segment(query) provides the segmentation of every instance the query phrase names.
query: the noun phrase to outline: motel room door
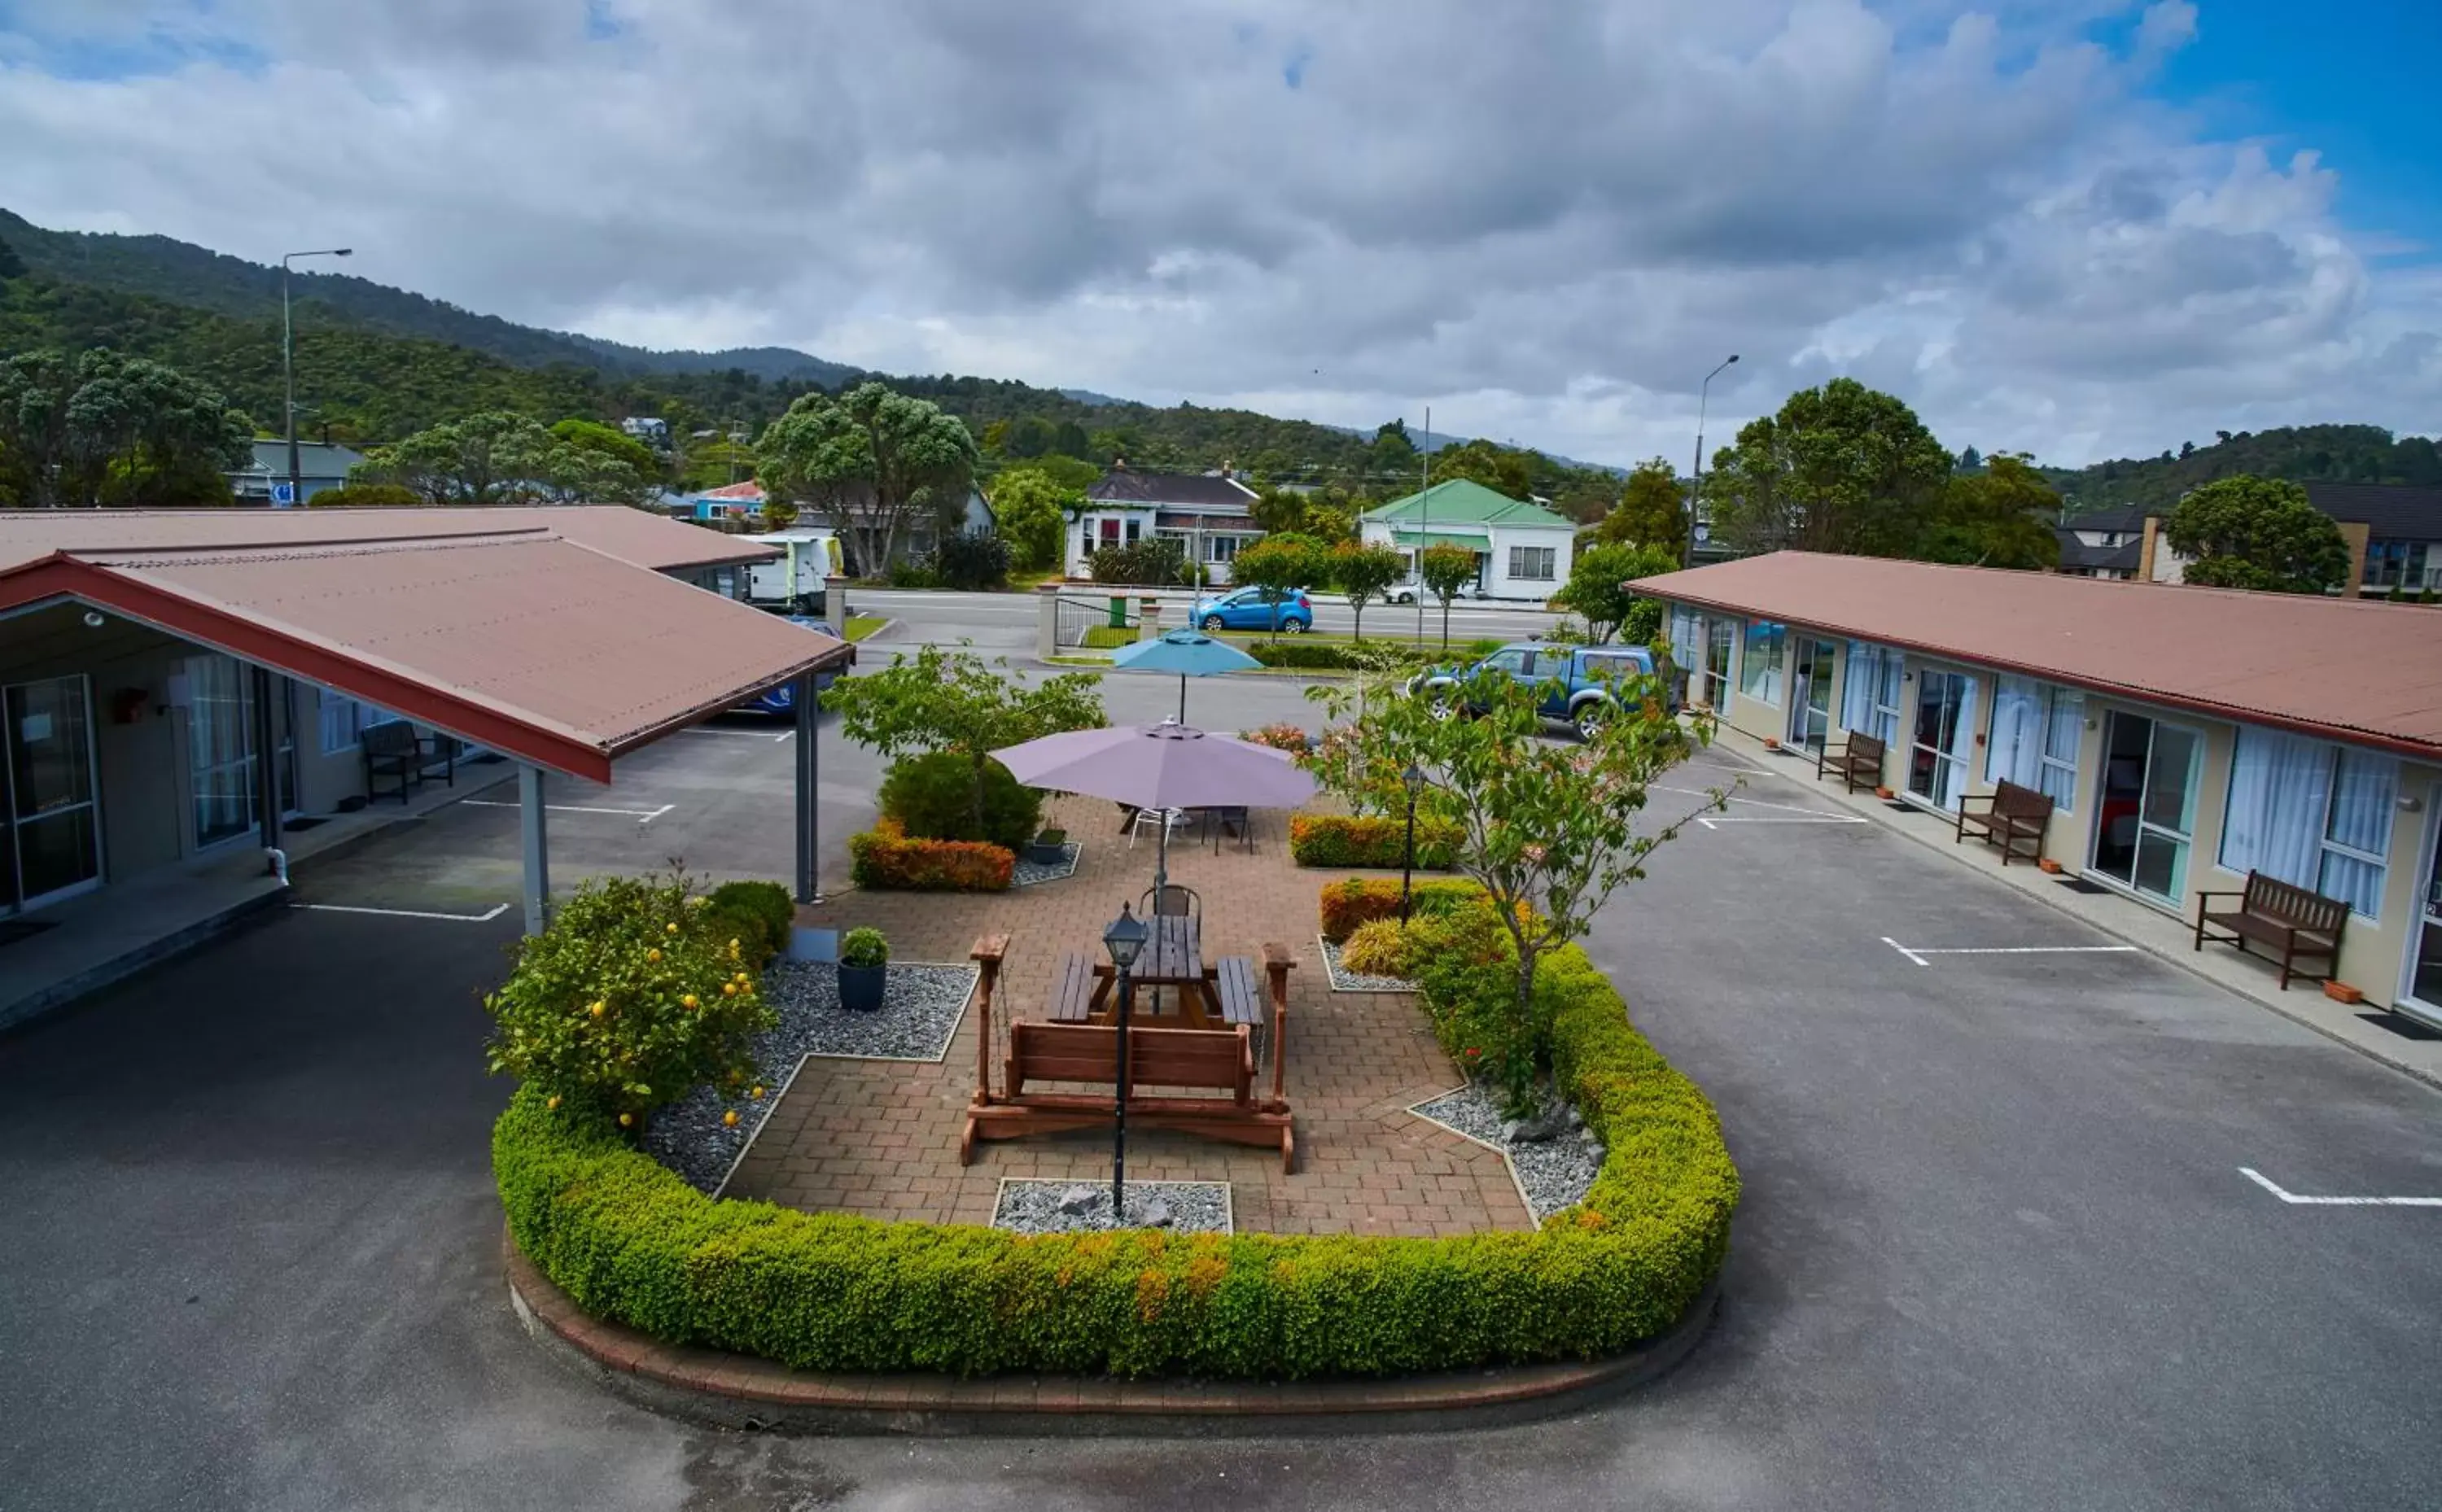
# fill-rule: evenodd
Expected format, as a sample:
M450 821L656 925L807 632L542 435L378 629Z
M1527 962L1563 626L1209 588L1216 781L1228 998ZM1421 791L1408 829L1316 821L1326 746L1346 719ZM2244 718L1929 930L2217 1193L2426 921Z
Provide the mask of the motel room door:
M69 676L9 685L0 692L0 914L8 914L85 891L99 884L101 873L99 821L88 690L82 676Z
M2106 723L2104 770L2091 865L2097 873L2138 893L2176 906L2182 902L2195 819L2202 740L2197 731L2132 714L2112 710Z
M1810 638L1799 638L1789 706L1789 724L1786 738L1789 745L1819 757L1828 738L1835 650L1832 643Z

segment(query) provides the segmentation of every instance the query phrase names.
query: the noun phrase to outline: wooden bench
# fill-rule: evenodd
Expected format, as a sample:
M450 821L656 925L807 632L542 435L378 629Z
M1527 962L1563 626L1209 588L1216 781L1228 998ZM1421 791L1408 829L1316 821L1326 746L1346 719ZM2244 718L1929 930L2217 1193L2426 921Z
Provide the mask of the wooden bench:
M1184 1029L1137 1022L1130 1025L1130 1092L1126 1113L1132 1124L1176 1129L1230 1141L1280 1148L1285 1173L1293 1172L1296 1150L1291 1113L1284 1093L1286 977L1296 959L1286 945L1267 942L1262 956L1267 989L1249 1004L1239 988L1219 989L1225 979L1250 987L1255 965L1245 957L1212 968L1230 1023L1222 1029ZM1118 1028L1110 1022L1061 1020L1082 991L1087 1015L1098 973L1082 953L1064 956L1054 983L1051 1023L1011 1022L1001 1092L992 1089L993 1017L1009 937L995 934L978 938L970 954L978 966L976 1085L960 1142L960 1163L971 1163L975 1141L1108 1124L1116 1118ZM1268 1022L1272 1085L1267 1097L1255 1087L1255 1039ZM1108 1092L1031 1091L1030 1083L1107 1084ZM1137 1089L1149 1086L1204 1092L1203 1096L1146 1095Z
M2322 957L2327 967L2323 980L2330 980L2337 970L2337 955L2349 912L2347 903L2251 870L2243 890L2200 892L2194 947L2197 952L2208 939L2229 943L2247 955L2247 941L2253 938L2280 951L2280 989L2287 991L2298 956ZM2214 899L2238 899L2238 907L2217 909L2213 906Z
M1097 975L1090 960L1083 954L1071 953L1062 956L1048 1004L1050 1019L1057 1023L1085 1023L1092 1017L1097 988Z
M1270 1024L1255 961L1248 957L1223 957L1213 968L1213 984L1220 1002L1224 1023L1232 1028L1243 1026L1250 1030L1259 1063L1265 1058L1270 1037Z
M1962 797L1955 827L1955 844L1972 833L2001 849L2004 867L2022 849L2026 859L2040 862L2045 829L2054 806L2049 795L2004 779L1990 794L1970 794ZM1970 806L1983 804L1981 811Z
M1860 784L1871 789L1882 786L1886 745L1880 738L1860 732L1849 732L1844 741L1836 747L1828 740L1816 758L1817 780L1828 774L1836 774L1844 780L1846 791L1853 792Z

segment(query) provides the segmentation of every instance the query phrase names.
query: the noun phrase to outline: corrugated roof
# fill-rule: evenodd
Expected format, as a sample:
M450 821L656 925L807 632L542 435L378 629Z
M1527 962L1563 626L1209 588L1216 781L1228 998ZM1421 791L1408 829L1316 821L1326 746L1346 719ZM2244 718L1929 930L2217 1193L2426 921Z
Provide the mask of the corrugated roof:
M40 529L42 517L0 516L0 610L72 597L553 769L609 781L612 757L804 671L852 661L850 646L624 559L599 543L509 518L542 513L558 521L596 514L575 510L346 512L335 534L366 538L257 540L198 543L210 530L108 510ZM435 527L424 537L378 538L373 514L421 519ZM29 554L30 543L45 534L89 543ZM289 517L225 510L215 516L239 524ZM620 532L595 532L614 546Z
M68 510L0 511L0 570L57 552L132 551L300 547L521 533L559 535L629 564L660 571L772 559L775 549L618 504L507 507L270 509L237 507L191 510Z
M1785 552L1640 579L1631 586L1656 597L1811 628L2237 720L2250 720L2379 745L2430 759L2442 758L2442 611L2369 601L2254 592Z
M700 498L725 500L762 501L765 497L765 491L758 482L749 480L703 491Z
M1088 500L1101 502L1175 505L1200 511L1243 512L1256 496L1253 491L1224 476L1138 471L1116 466L1087 487Z
M1573 531L1576 527L1566 519L1531 503L1516 501L1470 479L1450 479L1365 513L1364 519L1411 524L1421 519L1431 524L1455 523L1530 528L1554 528Z

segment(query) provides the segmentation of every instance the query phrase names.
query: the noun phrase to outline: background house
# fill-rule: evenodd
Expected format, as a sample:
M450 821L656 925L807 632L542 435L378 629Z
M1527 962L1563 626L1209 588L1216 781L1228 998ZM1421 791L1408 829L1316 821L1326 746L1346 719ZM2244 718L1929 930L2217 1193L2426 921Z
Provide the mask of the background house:
M1154 536L1176 540L1187 560L1202 565L1204 581L1222 583L1230 581L1230 565L1241 546L1264 534L1249 513L1257 494L1225 469L1202 474L1146 472L1129 469L1122 460L1088 487L1085 505L1066 527L1064 568L1070 577L1090 577L1090 557L1100 548L1130 545Z
M226 474L237 503L265 505L273 502L274 483L285 483L290 474L285 439L259 440L252 443L252 455L246 466ZM301 441L298 444L301 503L318 493L344 485L351 468L365 460L361 452L335 444Z
M1485 597L1544 601L1568 581L1576 528L1568 519L1532 503L1514 500L1471 480L1458 479L1432 484L1429 488L1369 511L1359 519L1360 537L1368 543L1393 546L1408 557L1412 579L1415 553L1431 544L1458 545L1477 553L1477 588Z
M2310 504L2335 521L2350 553L2350 566L2340 595L2385 594L2396 587L2408 593L2442 589L2442 488L2409 485L2311 483L2303 483ZM2060 571L2064 574L2180 583L2187 559L2174 550L2162 534L2167 511L2129 506L2085 513L2062 521L2056 531L2061 550Z

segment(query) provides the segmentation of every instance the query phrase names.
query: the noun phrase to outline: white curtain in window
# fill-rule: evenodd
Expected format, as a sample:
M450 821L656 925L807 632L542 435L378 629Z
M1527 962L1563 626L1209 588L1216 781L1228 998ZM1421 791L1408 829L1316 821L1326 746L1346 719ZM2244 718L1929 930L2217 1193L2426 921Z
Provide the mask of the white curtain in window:
M2386 865L2368 857L2387 859L2397 784L2397 762L2392 758L2346 749L2339 751L2330 793L2327 838L2335 845L2364 855L2352 855L2329 848L2324 849L2318 890L2330 897L2347 901L2358 915L2378 919Z
M1881 647L1851 640L1848 644L1840 715L1840 726L1847 731L1872 734L1875 728L1874 706L1880 683Z
M1879 670L1877 698L1880 705L1876 713L1874 732L1888 746L1897 746L1900 737L1900 712L1905 674L1903 655L1897 648L1884 647Z
M2077 765L2085 720L2082 693L2055 686L2050 690L2046 711L2043 754L2047 760L2041 765L2042 789L2063 813L2072 811Z
M2296 736L2254 727L2241 727L2234 749L2219 864L2235 872L2256 871L2300 886L2318 887L2326 801L2331 786L2333 746Z
M2042 728L2040 688L2032 680L2005 676L1997 680L1992 730L1988 749L1985 780L1994 784L2006 780L2032 790L2038 787L2040 779Z
M1691 610L1674 606L1671 616L1670 640L1672 658L1681 671L1687 671L1701 666L1701 625L1698 615Z

